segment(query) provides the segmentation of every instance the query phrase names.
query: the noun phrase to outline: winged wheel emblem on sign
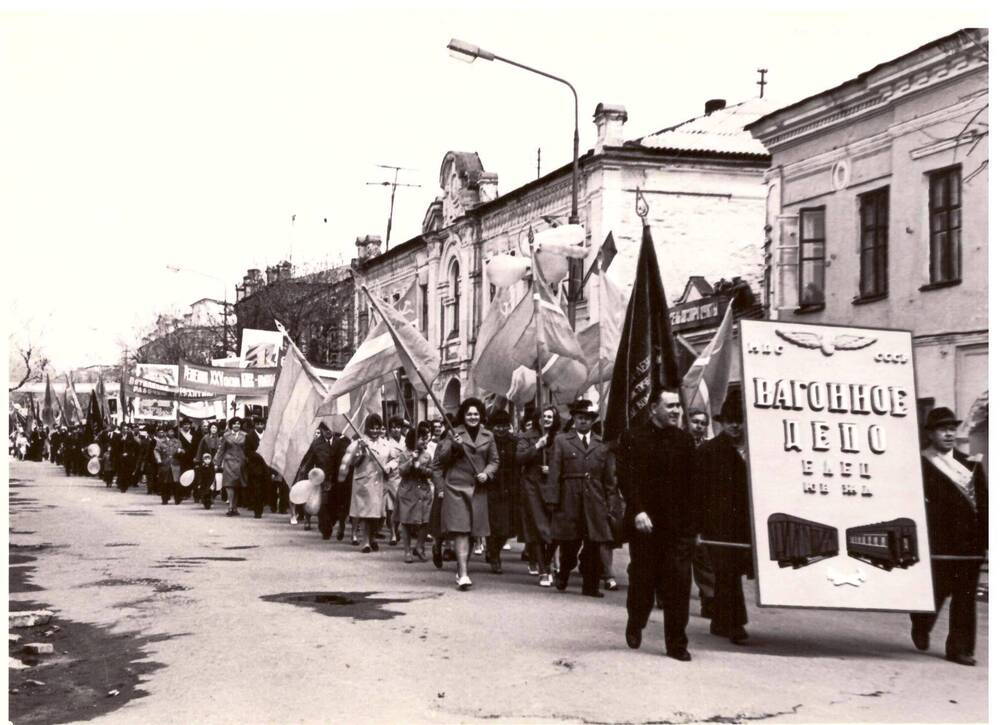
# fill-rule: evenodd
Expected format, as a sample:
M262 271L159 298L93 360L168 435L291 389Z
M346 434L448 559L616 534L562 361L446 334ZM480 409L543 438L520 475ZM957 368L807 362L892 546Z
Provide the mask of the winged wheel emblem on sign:
M849 334L840 334L832 337L813 332L797 331L788 331L777 329L776 334L781 338L797 346L809 349L819 349L826 356L832 356L836 350L857 350L870 346L876 342L878 338Z

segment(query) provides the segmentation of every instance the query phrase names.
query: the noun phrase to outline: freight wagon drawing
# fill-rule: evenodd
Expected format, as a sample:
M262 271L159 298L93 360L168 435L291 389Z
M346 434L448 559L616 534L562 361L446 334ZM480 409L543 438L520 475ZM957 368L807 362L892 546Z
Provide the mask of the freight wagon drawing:
M836 556L839 551L837 528L782 513L774 513L768 517L768 531L770 559L777 562L780 568L790 567L797 569L827 558Z
M849 556L874 566L890 571L894 568L906 569L919 561L918 554L915 522L907 518L899 518L890 521L880 522L847 529L847 552Z

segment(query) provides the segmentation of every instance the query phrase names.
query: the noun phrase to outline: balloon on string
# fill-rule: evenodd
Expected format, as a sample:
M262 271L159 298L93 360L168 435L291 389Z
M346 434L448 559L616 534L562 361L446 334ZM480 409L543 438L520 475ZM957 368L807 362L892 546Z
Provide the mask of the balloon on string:
M214 486L214 491L221 491L223 487L222 485L223 481L223 477L221 472L217 472L215 475Z
M325 479L325 474L323 470L317 467L315 467L308 472L308 480L315 485L319 485L323 483Z
M319 486L307 479L303 479L292 486L289 492L289 501L294 504L299 505L305 504L314 490L319 490Z
M98 444L94 443L87 446L87 452L90 457L93 458L99 457L101 453L101 450Z
M315 487L310 494L304 505L304 507L307 514L314 515L318 514L321 506L321 500L322 492L319 487Z
M563 255L540 251L535 254L536 263L541 274L549 284L554 284L559 282L565 278L568 274L569 268L569 258Z
M179 481L180 485L186 488L187 487L191 486L194 481L195 476L195 472L192 470L185 470L180 476Z
M100 471L100 462L98 458L92 456L87 464L87 470L89 474L93 475L97 475Z
M526 257L501 254L488 259L484 264L487 278L491 284L497 287L508 287L521 280L530 269L530 260Z

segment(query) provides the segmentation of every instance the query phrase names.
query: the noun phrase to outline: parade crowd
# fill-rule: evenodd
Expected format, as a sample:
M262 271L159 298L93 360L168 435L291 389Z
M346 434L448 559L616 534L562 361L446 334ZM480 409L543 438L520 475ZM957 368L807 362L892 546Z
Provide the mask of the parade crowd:
M96 431L89 425L12 432L9 451L18 458L62 464L67 475L97 475L123 493L142 484L164 504L189 501L208 509L220 498L230 518L249 508L258 519L266 507L311 530L314 516L323 539L348 540L362 555L380 551L380 541L400 552L405 564L430 561L439 569L454 561L456 588L467 592L473 585L468 566L472 556L484 556L493 575L504 573L503 555L514 538L523 543L522 564L541 588L568 589L572 571L579 569L582 595L599 598L619 587L613 575L614 551L629 543L626 644L637 649L654 606L663 609L665 654L679 661L690 661L687 636L692 575L712 634L744 647L750 643L742 577L754 577L742 402L739 395L728 395L717 417L718 435L705 438L712 424L706 411L688 410L685 418L677 392L654 389L650 396L647 423L624 434L614 447L600 438L598 416L590 400L570 403L565 421L555 405L539 410L529 405L517 422L504 409L488 413L480 399L465 399L455 415L409 425L403 418L368 415L356 436L337 433L321 422L293 481L285 481L258 453L265 421L231 418L223 431L216 422L109 426ZM932 553L954 557L932 561L936 611L951 597L946 659L964 665L975 665L976 596L981 564L971 558L987 553L988 492L983 470L955 448L958 421L948 408L936 408L928 414L922 464ZM318 507L290 501L290 486L303 479L321 480ZM927 650L937 614L911 614L914 647Z

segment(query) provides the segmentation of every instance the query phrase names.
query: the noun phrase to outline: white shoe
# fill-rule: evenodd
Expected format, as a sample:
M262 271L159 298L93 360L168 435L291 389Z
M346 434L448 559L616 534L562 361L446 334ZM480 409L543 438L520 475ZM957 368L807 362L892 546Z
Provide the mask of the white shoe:
M293 514L290 519L290 524L293 525L297 525L298 523L298 516Z
M473 555L479 556L483 555L484 551L484 548L481 544L477 544L473 549Z
M457 585L459 590L464 591L468 590L472 585L471 579L467 576L462 576L457 579Z
M502 548L502 550L506 551L510 551L512 547L511 547L510 543L505 543Z
M553 582L552 576L549 574L544 574L539 577L539 585L543 587L551 587Z
M535 576L539 575L539 570L537 566L530 566L529 564L529 567L528 571L529 575Z

